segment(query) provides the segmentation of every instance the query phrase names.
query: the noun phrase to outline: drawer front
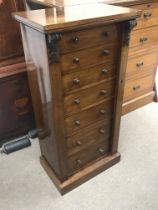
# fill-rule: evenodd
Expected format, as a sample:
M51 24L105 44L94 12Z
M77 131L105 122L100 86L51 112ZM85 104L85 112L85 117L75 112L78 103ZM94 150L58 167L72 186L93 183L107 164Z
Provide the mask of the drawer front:
M124 96L124 101L126 101L136 97L141 96L141 95L146 93L150 91L152 91L153 87L154 77L154 75L150 74L152 75L147 76L143 78L139 79L128 80L125 85Z
M145 44L147 44L155 41L155 42L157 41L158 43L158 35L157 37L158 31L158 27L154 27L152 28L144 29L136 31L131 34L130 47L143 46Z
M65 114L71 114L77 112L79 112L86 107L96 103L98 103L104 100L109 97L112 97L114 94L114 90L115 82L113 79L112 81L106 82L99 85L93 86L93 87L82 90L79 92L65 96L64 100L64 104Z
M108 155L109 149L109 142L107 141L105 141L101 143L96 143L96 144L92 146L87 149L83 150L83 151L78 153L73 156L69 157L68 161L68 165L70 173L72 173L76 171L81 169L87 165L85 164L88 164L95 160L102 158L104 156Z
M116 55L118 55L117 48L117 46L115 45L108 45L102 46L104 45L92 48L90 48L85 50L81 50L77 52L74 52L70 54L62 55L60 61L61 71L64 72L69 72L74 69L78 70L77 71L82 68L88 66L88 67L94 65L104 63L108 61L115 62Z
M143 11L141 16L140 19L146 18L157 17L158 17L158 3L147 3L149 4L144 4L132 6L130 7L133 8L138 9Z
M138 20L137 25L134 29L135 30L146 28L154 26L157 26L158 24L158 17L151 17L153 18L148 18L140 19Z
M151 4L144 4L131 7L133 8L143 10L142 13L141 17L139 18L137 27L134 28L134 30L135 30L139 29L153 26L158 25L158 3L155 3Z
M74 51L90 47L100 44L112 43L117 41L119 36L118 34L118 30L116 25L110 25L106 26L103 26L95 28L77 31L65 33L62 34L62 37L59 43L60 45L60 51L61 53L65 53L70 51Z
M112 99L105 102L91 108L76 114L72 115L72 116L65 119L66 127L66 131L69 136L73 134L74 132L79 131L77 132L82 132L82 129L81 131L79 130L90 124L96 121L102 120L108 118L112 116L113 110L113 99Z
M88 85L90 85L93 83L99 82L103 80L107 80L110 78L114 77L116 73L116 67L114 64L106 63L107 64L103 64L99 65L89 68L84 69L81 71L68 74L62 77L63 90L65 94L70 91L78 89Z
M25 72L17 74L10 76L6 76L0 79L0 143L6 140L10 139L14 137L19 137L20 135L24 135L29 130L35 127L33 115L33 110L32 108L30 92L28 82L27 74L28 73Z
M82 129L82 132L80 132L67 139L67 146L68 156L70 156L82 151L87 148L88 149L90 148L88 147L97 143L106 142L108 142L111 135L112 121L111 119L106 119L106 120L95 123L87 127Z
M141 74L146 72L147 74L149 71L153 71L155 70L155 66L157 62L158 57L158 53L156 52L148 54L145 55L142 55L129 59L127 64L126 73L126 79L127 79L131 76L133 76L137 74Z

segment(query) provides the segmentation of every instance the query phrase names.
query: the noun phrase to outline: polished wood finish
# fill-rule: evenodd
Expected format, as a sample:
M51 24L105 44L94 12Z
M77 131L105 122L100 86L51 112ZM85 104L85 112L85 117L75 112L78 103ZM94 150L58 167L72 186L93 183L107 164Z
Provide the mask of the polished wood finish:
M41 163L43 167L52 181L53 181L55 185L62 195L72 190L90 179L107 169L111 167L120 161L120 155L121 154L117 153L116 154L112 156L104 157L96 162L94 162L92 166L91 164L81 171L78 172L73 175L66 180L62 182L61 181L56 175L56 173L55 173L50 165L43 156L40 159Z
M138 56L137 55L133 57L133 56L130 57L128 61L126 72L126 80L130 79L131 77L135 77L138 73L138 77L140 75L146 75L151 71L151 73L153 73L152 71L156 71L155 70L154 66L155 67L157 63L158 56L157 52L152 52L154 53L146 54L142 54Z
M124 86L125 82L125 73L127 61L130 31L135 24L135 18L141 14L139 10L134 10L101 4L93 4L88 6L84 5L63 8L62 10L55 9L17 13L13 16L21 23L21 28L24 46L26 60L30 81L36 81L36 90L31 86L35 112L40 142L42 157L41 162L46 170L60 190L62 194L70 190L71 188L93 176L102 170L109 167L120 160L120 156L118 153L118 143ZM89 78L82 86L66 91L65 85L70 77L75 75L78 74L71 82L75 85L79 85L81 79L85 81L85 77ZM101 79L90 75L92 70L106 75L110 70L111 72L108 77ZM82 174L77 176L79 178L74 178L76 173ZM105 37L105 32L111 32ZM87 9L89 9L89 13L84 13ZM36 109L38 100L39 105ZM68 180L70 184L66 184ZM74 34L77 34L74 39ZM64 185L61 189L61 184Z
M112 116L113 114L113 103L112 99L110 99L105 102L98 105L94 106L91 108L85 110L81 112L74 114L66 119L65 121L66 125L66 131L67 135L71 135L75 132L78 131L88 125L96 121L100 120L105 119ZM77 123L78 122L80 123Z
M125 20L126 18L133 19L137 14L141 15L141 11L133 9L127 8L118 7L104 4L89 4L89 5L77 5L72 7L70 6L60 9L61 8L54 10L52 8L45 10L37 10L33 12L29 11L17 13L14 15L17 21L22 22L26 25L30 27L30 26L41 32L45 32L48 33L53 30L54 32L59 30L58 29L60 28L60 32L68 30L66 29L73 30L77 25L77 28L80 28L80 23L82 23L82 29L83 29L87 27L99 25L97 23L97 19L101 21L100 25L102 25L106 23L110 24L112 22L113 24L113 19L120 20L120 19ZM82 13L78 14L78 10L82 11ZM95 18L93 18L93 13L95 13ZM113 17L110 16L113 11ZM89 6L90 9L88 11L88 6ZM106 15L105 12L105 8L106 10Z
M68 93L90 85L93 83L107 81L116 76L116 65L110 61L99 65L90 67L85 69L79 68L79 71L74 72L64 75L63 74L62 81L64 94L66 94Z
M11 76L5 76L0 74L1 78L0 79L0 108L1 112L0 117L1 117L0 126L0 144L2 144L8 140L9 140L24 134L34 127L34 119L32 114L33 110L32 111L30 92L28 85L26 70L27 69L22 69L25 71L22 73L15 74Z
M89 148L89 146L94 145L94 143L107 141L106 142L110 141L110 137L112 126L112 115L110 119L110 117L105 118L107 119L96 121L95 123L91 124L84 128L84 127L78 132L68 137L67 136L67 141L68 157L73 155L74 154L75 154Z
M138 24L135 28L131 35L128 63L127 67L126 80L125 90L124 95L123 114L132 111L137 108L142 107L144 101L144 105L153 101L153 96L157 93L154 89L155 75L158 63L158 53L157 48L158 40L156 35L158 27L158 12L157 5L158 7L158 2L151 2L147 4L142 4L131 7L141 9L143 10L142 14L139 20L138 19ZM135 61L137 66L134 68ZM153 93L154 90L154 94Z
M127 67L126 82L127 83L130 78L130 76L132 80L133 78L138 79L140 78L149 72L153 75L153 80L155 76L155 70L158 63L158 59L156 57L157 52L155 50L155 54L154 56L156 60L156 62L151 63L152 60L149 61L149 58L151 58L153 54L153 50L158 43L157 35L158 17L158 1L156 0L101 0L103 1L95 0L59 0L53 1L53 2L49 0L27 0L28 4L30 4L30 2L33 2L35 7L39 5L45 7L54 7L61 8L66 5L76 5L91 4L97 2L102 2L106 4L110 4L120 6L126 6L128 7L142 10L142 12L141 16L137 21L137 25L133 30L132 34L131 35L131 39L128 59L128 63L129 63ZM134 56L138 55L139 54L140 63L141 61L145 59L145 63L148 63L148 68L132 68L131 63L132 58L131 55ZM133 99L131 102L132 105L127 107L131 107L131 111L135 110L134 109L132 109L138 107L139 102L138 104L137 101L135 106ZM153 90L157 96L156 89L157 85L155 83L154 87L152 86ZM124 98L124 103L123 108L124 110L127 103L125 101L126 99ZM144 105L146 105L146 97L144 94ZM145 51L149 54L144 57L144 53ZM141 97L140 105L142 106L142 99ZM130 108L125 109L128 110L130 113ZM139 100L139 96L135 101ZM143 71L138 71L138 69L140 69ZM127 111L123 111L124 114Z
M150 92L142 96L140 96L124 103L123 105L124 107L123 106L123 110L122 114L124 115L130 112L135 110L136 109L143 107L143 106L148 104L152 102L153 101L155 96L155 92L153 91L151 92Z
M31 129L35 127L32 107L30 93L26 71L26 65L23 54L23 49L22 44L19 24L12 18L12 13L16 11L20 11L24 10L24 6L23 1L19 0L1 0L0 3L0 111L1 109L0 116L1 121L0 126L0 145L9 140L11 140L16 137L20 137L21 135L25 135Z
M0 60L5 59L12 57L23 55L23 51L21 39L20 30L19 26L15 20L13 19L11 14L16 11L24 10L24 6L20 2L19 0L16 1L12 0L8 1L6 0L2 0L2 1L0 4L0 20L1 24L0 25Z
M64 109L65 115L70 115L70 114L78 112L84 110L87 106L91 106L92 104L99 103L108 98L114 95L114 88L115 80L111 80L113 81L104 82L98 85L98 84L92 87L86 88L72 94L66 95L64 98Z
M146 76L142 78L130 80L126 83L124 93L124 100L125 102L129 100L137 97L147 93L147 92L151 92L153 90L154 78L152 74L148 75L150 76Z
M33 4L34 8L34 9L38 9L39 5L41 9L42 8L59 7L60 7L76 5L92 3L100 3L111 4L117 6L127 6L140 5L140 2L141 4L157 2L157 0L140 0L142 1L138 0L53 0L55 1L49 0L27 0L25 1L29 4L27 5Z
M136 30L136 31L132 33L130 45L131 49L133 47L140 47L144 45L149 43L152 44L150 43L155 42L156 45L158 42L157 34L158 32L158 27L151 27L153 28L149 28L141 30Z
M96 46L102 44L107 44L112 42L116 43L118 38L118 32L117 25L109 25L107 26L103 26L91 29L76 31L74 31L70 33L66 33L62 34L62 38L59 44L59 46L61 49L61 53L65 53L70 51L70 52L82 49L85 49L89 47ZM91 41L92 40L94 41Z

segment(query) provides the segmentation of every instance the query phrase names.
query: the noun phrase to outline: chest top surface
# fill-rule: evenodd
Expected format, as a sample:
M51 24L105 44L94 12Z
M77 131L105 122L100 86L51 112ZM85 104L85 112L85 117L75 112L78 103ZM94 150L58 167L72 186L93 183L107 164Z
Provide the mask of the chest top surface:
M56 6L57 7L61 7L75 5L85 4L96 3L101 3L117 5L121 5L125 6L138 4L149 3L158 2L158 0L27 0L27 2L31 2L33 3L42 5L50 7Z
M44 10L38 10L22 12L18 12L14 14L15 19L16 19L26 25L42 32L49 33L49 31L56 30L66 30L75 27L79 27L85 25L92 25L103 24L110 23L118 21L122 21L131 19L137 17L141 15L141 11L133 9L109 5L98 3L93 3L95 4L83 5L68 6L61 8L51 8Z

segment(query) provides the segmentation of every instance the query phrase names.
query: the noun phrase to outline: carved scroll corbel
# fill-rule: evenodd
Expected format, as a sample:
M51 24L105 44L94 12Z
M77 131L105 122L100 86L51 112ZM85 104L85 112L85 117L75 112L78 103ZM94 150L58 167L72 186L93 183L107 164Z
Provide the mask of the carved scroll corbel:
M54 34L50 34L46 35L47 47L48 50L49 64L59 63L60 52L59 47L59 43L58 43L61 38L61 34L60 33L56 33Z
M134 20L130 20L123 23L124 34L123 35L123 46L129 46L130 38L130 34L133 28L137 26L137 19L132 19Z

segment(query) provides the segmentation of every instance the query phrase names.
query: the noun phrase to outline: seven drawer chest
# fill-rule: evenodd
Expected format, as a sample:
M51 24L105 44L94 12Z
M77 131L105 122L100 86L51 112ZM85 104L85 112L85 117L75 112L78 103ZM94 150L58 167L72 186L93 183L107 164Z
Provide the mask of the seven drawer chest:
M140 10L131 9L103 4L92 4L88 5L82 5L59 8L55 8L17 13L13 17L20 22L22 34L25 56L34 108L42 156L41 157L41 162L48 174L62 194L66 193L78 185L118 162L120 159L120 155L117 150L118 144L120 122L122 106L126 67L127 63L130 32L136 24L136 18L140 16L141 12Z

